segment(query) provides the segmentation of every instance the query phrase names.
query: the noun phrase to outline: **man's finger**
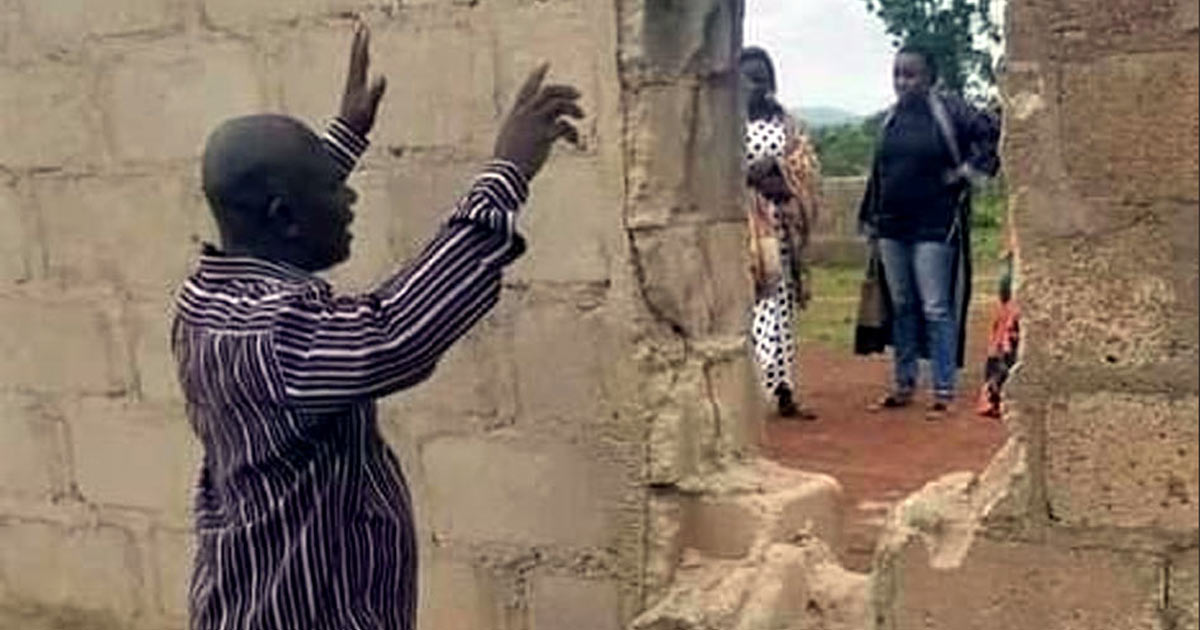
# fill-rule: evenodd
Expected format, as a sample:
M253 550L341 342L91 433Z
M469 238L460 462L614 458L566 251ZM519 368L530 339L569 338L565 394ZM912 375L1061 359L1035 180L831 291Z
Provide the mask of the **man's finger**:
M560 98L542 103L535 112L536 115L552 119L556 119L561 116L568 116L572 118L579 119L584 118L584 112L580 106L574 101Z
M582 149L582 143L581 136L577 129L570 123L564 120L558 120L555 124L555 128L553 136L553 140L564 139L576 147Z
M529 106L535 109L541 109L546 101L557 99L561 99L576 100L580 98L580 93L576 88L566 85L549 85L540 89Z
M549 68L549 62L544 62L530 74L518 92L514 107L523 105L535 96L538 92Z
M362 85L366 84L369 62L369 44L370 36L369 27L360 20L356 20L354 38L352 46L349 71L347 77L348 85Z
M387 87L387 82L385 77L379 76L372 83L369 94L370 98L371 108L373 110L377 109L379 103Z

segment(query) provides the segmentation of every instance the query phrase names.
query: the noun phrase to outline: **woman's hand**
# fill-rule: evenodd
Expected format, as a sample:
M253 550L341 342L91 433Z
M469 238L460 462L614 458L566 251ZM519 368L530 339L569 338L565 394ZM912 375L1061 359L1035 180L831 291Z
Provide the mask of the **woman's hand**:
M774 201L790 199L791 193L784 178L781 170L776 162L772 160L763 160L751 164L748 170L747 178L749 185L756 189L764 196Z

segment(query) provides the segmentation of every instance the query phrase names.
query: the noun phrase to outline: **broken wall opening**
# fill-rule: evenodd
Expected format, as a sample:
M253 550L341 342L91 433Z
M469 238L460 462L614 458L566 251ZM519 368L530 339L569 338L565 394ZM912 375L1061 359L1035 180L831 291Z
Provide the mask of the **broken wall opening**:
M1194 2L1131 2L1101 7L1030 1L1009 3L1004 150L1015 227L1022 246L1017 262L1025 327L1022 371L1011 386L1006 422L1012 434L981 473L940 477L892 509L867 582L869 602L852 621L821 614L828 603L862 585L803 552L803 535L777 543L768 554L748 555L744 528L753 513L703 498L706 524L725 522L723 539L700 532L680 555L675 587L640 621L643 628L710 627L872 628L876 630L1139 627L1168 629L1197 627L1197 497L1200 475L1197 453L1197 246L1197 50L1200 32ZM697 511L667 506L678 513L669 523L687 523Z

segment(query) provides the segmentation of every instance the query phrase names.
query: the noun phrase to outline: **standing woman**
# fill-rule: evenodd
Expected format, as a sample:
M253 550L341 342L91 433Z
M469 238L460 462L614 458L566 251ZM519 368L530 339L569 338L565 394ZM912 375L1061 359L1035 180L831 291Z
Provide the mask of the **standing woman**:
M745 153L747 176L751 271L755 290L752 335L756 359L764 392L776 403L781 416L815 420L815 415L798 405L794 320L795 310L805 308L808 296L804 255L811 222L815 219L819 197L819 167L811 145L792 118L775 99L776 83L773 64L764 50L751 47L744 50L740 58L743 104L746 118Z
M942 418L955 396L957 369L962 366L970 282L969 224L971 181L980 175L994 175L1000 166L996 151L1000 127L991 117L975 110L958 97L933 91L938 70L934 56L918 46L906 45L896 55L893 72L897 103L885 114L871 175L860 212L860 221L882 263L884 283L891 308L891 339L894 350L894 381L892 391L872 406L872 410L897 409L911 404L919 376L918 357L927 356L931 361L933 398L927 410L928 419Z

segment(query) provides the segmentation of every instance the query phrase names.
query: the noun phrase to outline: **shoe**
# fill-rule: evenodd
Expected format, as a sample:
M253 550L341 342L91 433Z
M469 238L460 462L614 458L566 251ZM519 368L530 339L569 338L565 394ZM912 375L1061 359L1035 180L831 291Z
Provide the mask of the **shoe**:
M925 419L929 421L936 421L944 419L949 412L949 405L948 401L938 400L929 405L926 411Z
M875 413L887 410L899 409L909 406L912 401L912 395L907 393L898 392L894 392L885 396L876 402L868 406L868 411Z
M781 385L775 391L778 403L778 412L781 417L788 418L796 417L800 412L793 399L791 390L785 386Z

